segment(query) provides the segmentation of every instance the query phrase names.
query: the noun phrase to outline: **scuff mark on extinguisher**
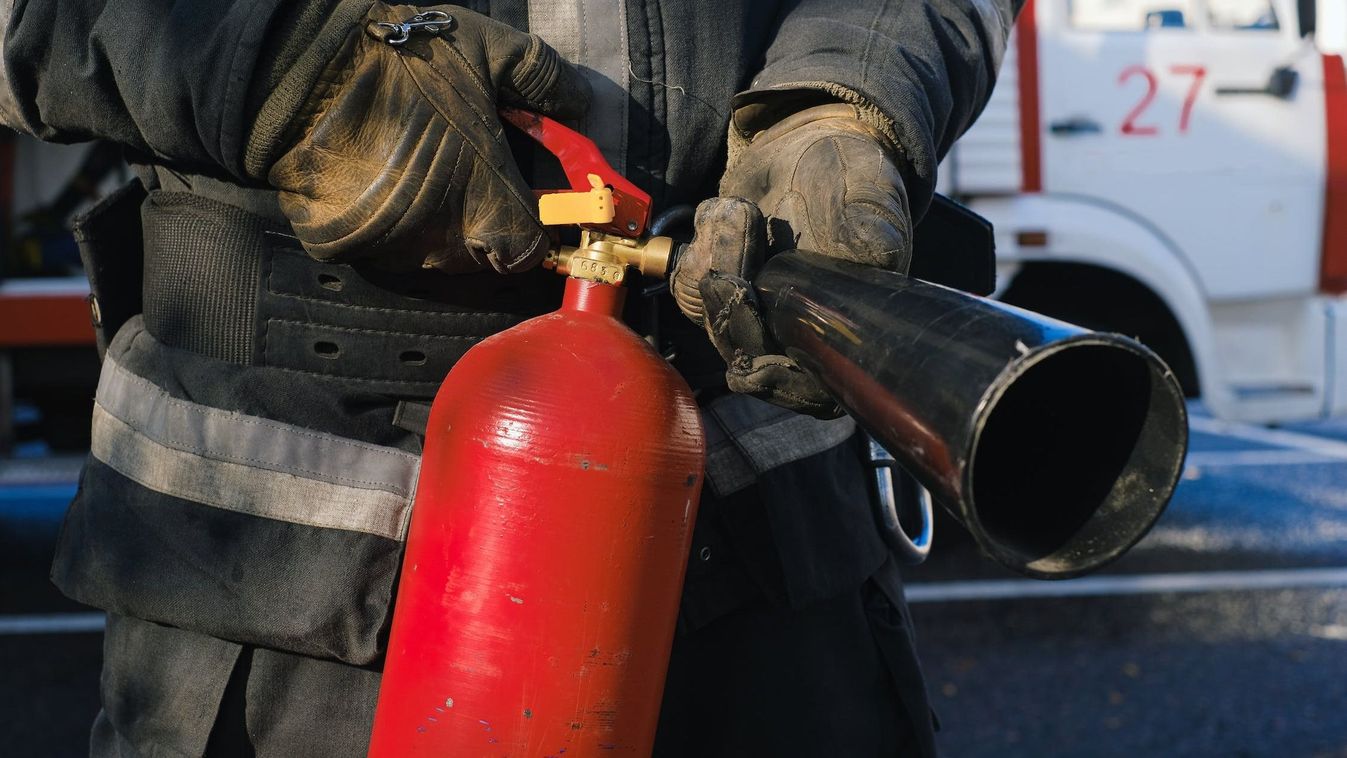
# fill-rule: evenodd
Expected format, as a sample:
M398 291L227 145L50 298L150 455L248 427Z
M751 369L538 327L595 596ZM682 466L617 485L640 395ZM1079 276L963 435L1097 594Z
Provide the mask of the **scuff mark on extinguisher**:
M521 598L516 596L510 595L506 595L512 603L522 605L525 601Z
M607 464L596 462L584 455L576 455L572 458L581 470L607 471L611 467Z

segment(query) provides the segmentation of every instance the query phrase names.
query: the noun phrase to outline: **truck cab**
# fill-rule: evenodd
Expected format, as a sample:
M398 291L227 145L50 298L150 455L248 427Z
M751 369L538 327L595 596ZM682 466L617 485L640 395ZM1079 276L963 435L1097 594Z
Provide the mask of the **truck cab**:
M1289 0L1030 0L1020 16L994 94L978 122L951 151L941 168L941 188L991 220L997 228L999 298L1085 325L1137 336L1166 358L1186 389L1219 417L1267 424L1347 413L1347 225L1347 84L1342 59L1313 33L1316 15L1347 28L1341 0L1314 4Z

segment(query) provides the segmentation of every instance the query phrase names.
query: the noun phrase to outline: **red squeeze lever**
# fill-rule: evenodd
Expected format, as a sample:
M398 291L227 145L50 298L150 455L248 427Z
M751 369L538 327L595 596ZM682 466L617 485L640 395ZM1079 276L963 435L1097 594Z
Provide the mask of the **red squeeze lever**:
M588 176L595 175L612 190L615 218L608 224L586 224L587 228L624 237L640 237L645 231L649 218L651 203L650 196L617 172L606 160L594 142L583 135L546 116L510 107L503 107L498 110L502 117L523 131L557 157L574 191L587 193L591 188ZM546 195L566 190L540 192Z

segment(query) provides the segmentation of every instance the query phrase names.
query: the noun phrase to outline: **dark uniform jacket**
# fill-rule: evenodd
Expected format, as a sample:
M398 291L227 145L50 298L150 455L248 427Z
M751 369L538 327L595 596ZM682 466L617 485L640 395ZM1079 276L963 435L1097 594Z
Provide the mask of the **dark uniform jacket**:
M106 201L77 231L98 258L134 271L142 284L99 293L106 311L140 312L121 326L108 349L93 411L93 448L63 532L52 578L70 596L110 612L101 729L125 753L201 754L219 719L226 687L247 689L247 723L254 742L363 745L419 463L414 416L454 360L479 339L556 305L557 283L551 274L396 275L358 264L318 264L302 254L267 188L250 186L242 170L249 126L263 99L326 23L361 17L370 0L11 0L4 31L0 118L14 128L54 141L110 140L125 146L143 181ZM587 73L596 97L582 129L595 138L618 170L651 192L657 210L713 195L723 167L731 98L738 92L810 87L856 103L900 144L914 216L929 203L937 162L987 100L1017 2L1010 0L826 0L709 2L636 0L480 0L467 6L539 34ZM692 636L746 607L795 610L821 607L863 586L880 651L874 658L895 684L923 752L933 751L928 714L896 572L873 523L851 420L819 421L705 387L709 476L683 604L682 632ZM520 166L537 187L561 186L556 169L520 142ZM703 386L707 373L693 344L681 368ZM253 674L238 681L244 659Z

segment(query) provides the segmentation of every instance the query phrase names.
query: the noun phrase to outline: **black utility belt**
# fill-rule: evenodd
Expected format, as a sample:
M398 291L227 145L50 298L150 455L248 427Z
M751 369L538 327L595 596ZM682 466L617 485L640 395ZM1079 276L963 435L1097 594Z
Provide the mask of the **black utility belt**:
M147 330L165 344L236 364L266 366L357 382L374 391L403 396L430 397L449 368L475 343L532 316L552 310L560 300L560 278L543 271L507 277L491 272L446 276L429 271L393 272L369 262L327 263L311 259L283 226L231 205L186 192L150 192L143 205L143 309Z

